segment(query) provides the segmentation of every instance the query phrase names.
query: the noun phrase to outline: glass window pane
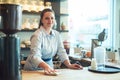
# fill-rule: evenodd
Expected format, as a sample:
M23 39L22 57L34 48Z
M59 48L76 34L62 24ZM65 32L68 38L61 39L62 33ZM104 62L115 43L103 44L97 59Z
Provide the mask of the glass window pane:
M112 47L112 44L110 44L112 40L111 39L111 32L112 34L111 29L113 28L109 25L111 25L110 21L111 17L110 15L111 15L110 11L111 7L110 2L112 0L68 0L69 2L69 31L71 46L73 47L77 47L79 44L79 47L82 47L90 50L91 48L91 40L94 39L98 39L98 34L103 31L104 27L106 30L106 32L108 36L107 39L102 42L102 45L106 47Z

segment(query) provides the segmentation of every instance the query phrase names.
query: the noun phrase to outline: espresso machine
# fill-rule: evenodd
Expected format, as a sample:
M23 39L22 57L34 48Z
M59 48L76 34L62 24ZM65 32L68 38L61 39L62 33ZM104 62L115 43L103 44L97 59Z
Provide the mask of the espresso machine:
M21 76L20 63L20 38L15 34L21 30L22 16L22 9L21 5L17 4L11 4L3 3L5 4L0 4L0 33L3 33L0 36L0 80L21 80Z

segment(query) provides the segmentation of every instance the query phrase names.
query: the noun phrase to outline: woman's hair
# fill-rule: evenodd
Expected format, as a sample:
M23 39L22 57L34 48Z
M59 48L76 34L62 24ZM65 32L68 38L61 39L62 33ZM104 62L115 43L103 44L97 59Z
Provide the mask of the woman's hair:
M48 9L44 9L40 14L40 18L39 27L38 27L39 29L41 25L42 26L43 25L42 20L43 17L46 12L52 12L55 16L55 12L51 9L47 8Z

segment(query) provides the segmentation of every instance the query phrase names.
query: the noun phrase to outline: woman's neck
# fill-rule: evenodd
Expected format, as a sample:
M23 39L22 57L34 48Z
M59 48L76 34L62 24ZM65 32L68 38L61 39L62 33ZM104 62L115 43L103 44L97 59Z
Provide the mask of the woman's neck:
M51 28L47 28L43 27L48 35L49 34L50 34L52 29Z

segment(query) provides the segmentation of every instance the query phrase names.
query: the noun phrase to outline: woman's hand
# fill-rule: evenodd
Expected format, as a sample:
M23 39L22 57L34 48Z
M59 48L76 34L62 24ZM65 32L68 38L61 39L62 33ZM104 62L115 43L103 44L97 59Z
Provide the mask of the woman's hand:
M73 69L83 69L83 67L81 65L77 64L71 64L69 60L65 60L64 63L68 68Z
M44 68L44 70L45 74L49 75L50 74L57 72L56 70L50 67L48 67Z
M72 64L68 65L68 68L73 69L83 69L83 67L81 65L77 64Z
M41 66L44 70L45 74L49 74L47 75L57 72L56 70L51 67L46 63L45 62L41 62L39 65L40 68Z

